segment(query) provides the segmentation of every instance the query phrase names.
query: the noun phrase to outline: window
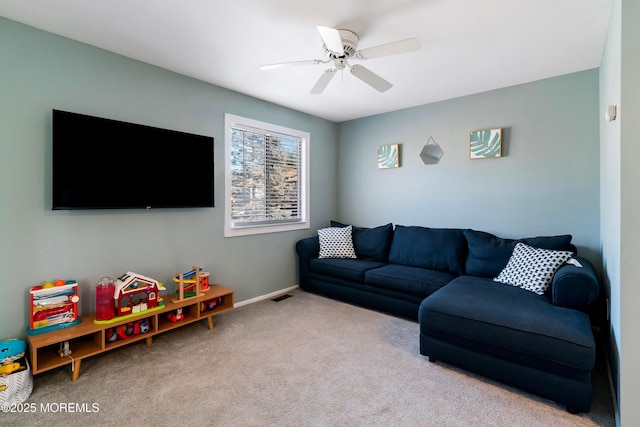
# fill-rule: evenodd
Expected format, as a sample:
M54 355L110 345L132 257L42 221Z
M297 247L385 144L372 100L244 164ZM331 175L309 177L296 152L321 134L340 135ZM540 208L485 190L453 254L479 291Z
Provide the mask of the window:
M225 113L225 160L226 164L225 181L225 237L293 230L309 228L308 210L309 164L308 157L309 133L266 123Z

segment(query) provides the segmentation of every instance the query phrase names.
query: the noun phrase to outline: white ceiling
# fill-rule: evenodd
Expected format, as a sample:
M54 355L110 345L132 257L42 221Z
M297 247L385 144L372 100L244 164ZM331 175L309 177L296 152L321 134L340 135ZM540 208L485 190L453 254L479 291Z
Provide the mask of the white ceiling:
M337 122L343 121L598 67L600 63L612 0L234 0L0 0L1 16L236 91ZM359 62L395 85L387 92L379 93L348 73L336 76L321 95L309 95L310 90L328 64L311 65L266 71L258 69L261 64L324 58L317 25L349 29L360 35L359 49L412 37L418 38L422 45L421 51Z

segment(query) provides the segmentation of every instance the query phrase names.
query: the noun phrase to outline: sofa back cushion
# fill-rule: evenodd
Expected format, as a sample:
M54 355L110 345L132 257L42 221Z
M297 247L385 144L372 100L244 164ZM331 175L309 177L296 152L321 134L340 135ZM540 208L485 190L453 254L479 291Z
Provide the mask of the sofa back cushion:
M393 234L393 225L390 223L388 224L372 228L368 228L352 226L352 233L353 243L357 257L361 259L384 262L388 261L389 252ZM349 225L335 221L331 221L331 227L345 227Z
M468 275L491 278L496 278L506 266L512 254L517 243L521 242L533 247L554 250L577 252L575 246L571 243L572 235L545 236L519 239L507 239L501 238L486 232L471 230L464 230L464 235L467 241L468 247L468 254L465 265L465 273Z
M464 273L464 266L467 249L467 245L462 229L456 229L431 228L416 226L406 226L396 225L389 255L389 263L424 268L452 273L458 275Z

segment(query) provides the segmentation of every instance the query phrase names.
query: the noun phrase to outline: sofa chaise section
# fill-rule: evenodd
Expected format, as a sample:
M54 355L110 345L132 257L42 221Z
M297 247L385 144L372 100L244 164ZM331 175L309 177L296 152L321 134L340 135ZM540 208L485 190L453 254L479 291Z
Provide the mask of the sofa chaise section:
M591 372L595 364L596 347L588 316L583 312L550 304L546 295L537 295L529 291L495 282L491 279L469 276L462 276L447 285L422 302L419 313L420 331L420 352L432 361L440 360L553 400L564 404L572 412L588 412L591 402Z

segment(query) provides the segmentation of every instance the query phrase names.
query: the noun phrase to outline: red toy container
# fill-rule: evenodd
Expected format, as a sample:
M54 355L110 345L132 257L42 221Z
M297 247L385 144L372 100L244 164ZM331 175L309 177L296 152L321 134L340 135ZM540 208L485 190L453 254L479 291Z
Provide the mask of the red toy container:
M108 277L103 277L96 286L96 305L95 320L111 320L115 315L115 309L114 296L115 288L114 281Z

